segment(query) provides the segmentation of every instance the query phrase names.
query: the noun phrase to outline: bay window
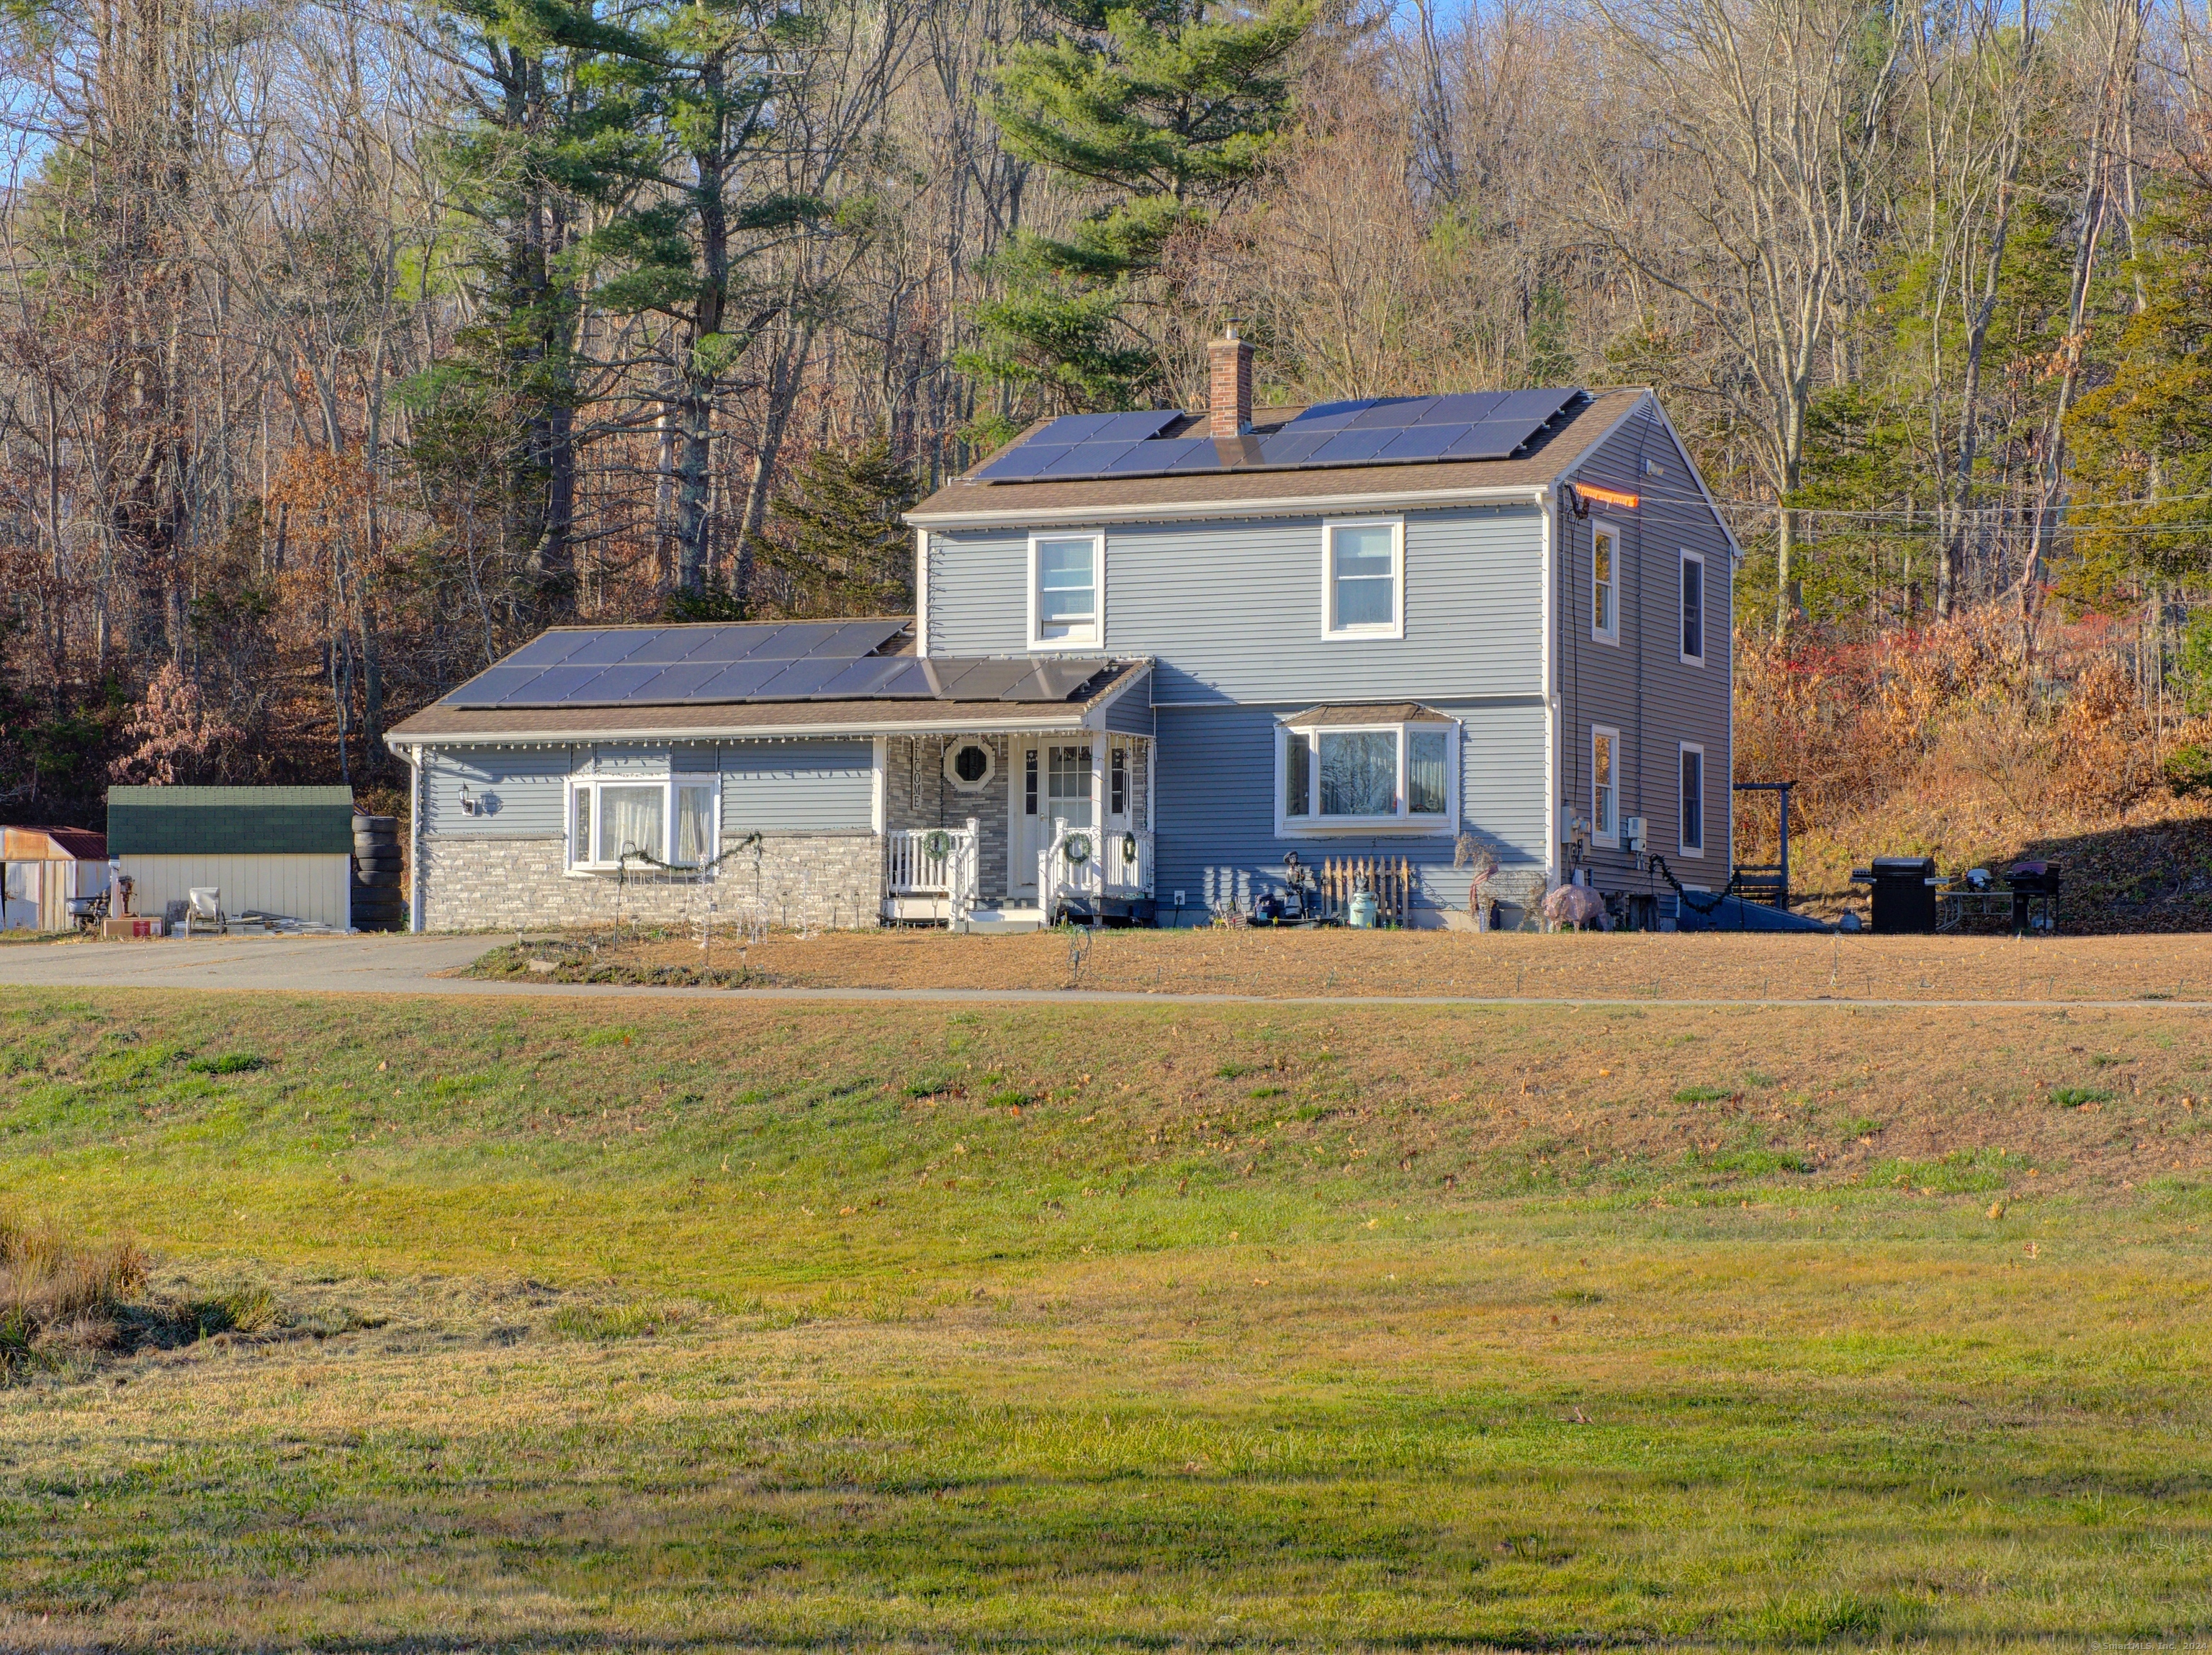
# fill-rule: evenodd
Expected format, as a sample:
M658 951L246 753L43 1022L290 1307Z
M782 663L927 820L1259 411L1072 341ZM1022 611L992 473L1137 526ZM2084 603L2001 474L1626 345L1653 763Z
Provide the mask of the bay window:
M1278 728L1276 831L1298 834L1337 831L1446 832L1456 830L1458 725L1443 719L1405 719L1399 709L1327 709L1286 721ZM1378 716L1400 712L1398 720Z
M714 860L718 845L719 778L578 776L571 780L568 861L572 871L613 870L619 867L696 867Z

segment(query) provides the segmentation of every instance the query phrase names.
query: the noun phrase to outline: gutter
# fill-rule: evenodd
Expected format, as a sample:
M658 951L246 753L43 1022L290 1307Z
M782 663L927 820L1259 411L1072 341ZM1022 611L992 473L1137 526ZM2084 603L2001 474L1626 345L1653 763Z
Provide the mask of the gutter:
M903 520L911 526L937 528L1018 526L1043 523L1068 524L1160 521L1279 516L1285 514L1352 509L1367 511L1486 502L1542 502L1549 482L1388 493L1267 497L1250 500L1143 505L1013 508L1006 510L908 513Z
M1037 716L979 721L974 719L916 721L878 724L850 723L798 726L787 724L763 727L726 725L641 729L623 727L583 730L471 731L407 735L414 748L460 746L520 747L624 743L857 739L880 735L991 733L1085 729L1095 702L1079 710L1057 711L1052 717Z

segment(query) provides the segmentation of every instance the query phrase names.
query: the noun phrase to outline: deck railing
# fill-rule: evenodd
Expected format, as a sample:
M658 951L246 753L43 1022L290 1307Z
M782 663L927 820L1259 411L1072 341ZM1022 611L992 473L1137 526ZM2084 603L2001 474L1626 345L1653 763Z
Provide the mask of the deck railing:
M886 891L891 897L936 897L946 899L949 917L958 918L975 904L978 891L978 823L971 818L963 828L892 830L885 835Z
M1039 860L1041 904L1048 916L1070 901L1091 902L1102 897L1135 898L1151 894L1152 876L1152 835L1149 830L1099 830L1054 821L1050 838Z

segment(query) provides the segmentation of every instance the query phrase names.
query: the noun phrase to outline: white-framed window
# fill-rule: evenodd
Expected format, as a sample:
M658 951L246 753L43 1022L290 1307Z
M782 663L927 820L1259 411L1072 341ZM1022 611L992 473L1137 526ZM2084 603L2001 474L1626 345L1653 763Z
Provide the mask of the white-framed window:
M1451 721L1424 721L1401 723L1285 725L1278 726L1275 809L1277 833L1293 837L1348 831L1432 833L1455 832L1458 820L1460 726Z
M1620 737L1618 729L1592 725L1590 744L1590 821L1593 841L1609 849L1619 845L1619 785Z
M1684 664L1703 666L1705 647L1705 561L1702 555L1685 549L1680 555L1680 659Z
M1323 524L1323 637L1327 639L1401 639L1404 636L1403 518L1329 520Z
M1116 818L1127 817L1130 805L1128 755L1127 748L1117 744L1110 747L1109 775L1109 815Z
M943 761L944 774L956 793L968 794L985 792L995 775L995 755L989 743L973 738L961 738L947 745Z
M1037 650L1099 646L1103 640L1104 545L1103 535L1093 533L1033 534L1029 540L1030 647Z
M1595 641L1617 644L1619 638L1618 583L1619 569L1619 531L1607 526L1594 528L1591 573L1591 635Z
M625 864L635 870L654 866L695 867L714 859L719 845L720 781L715 776L575 776L568 782L568 859L571 871L612 871Z
M1678 849L1685 857L1702 857L1705 850L1705 752L1699 744L1680 743L1679 764L1680 788Z

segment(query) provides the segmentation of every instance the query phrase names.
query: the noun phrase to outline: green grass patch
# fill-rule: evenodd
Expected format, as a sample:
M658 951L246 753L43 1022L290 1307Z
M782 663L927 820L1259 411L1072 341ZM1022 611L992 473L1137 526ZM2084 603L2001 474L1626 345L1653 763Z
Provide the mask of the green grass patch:
M2109 1089L2070 1086L2052 1087L2049 1094L2051 1102L2063 1108L2077 1108L2111 1101L2116 1095Z
M266 1060L258 1055L243 1052L233 1052L219 1056L191 1058L186 1064L188 1070L196 1073L222 1075L249 1073L266 1067Z
M1701 1084L1680 1088L1673 1095L1673 1101L1679 1104L1694 1104L1729 1100L1737 1095L1734 1088Z

